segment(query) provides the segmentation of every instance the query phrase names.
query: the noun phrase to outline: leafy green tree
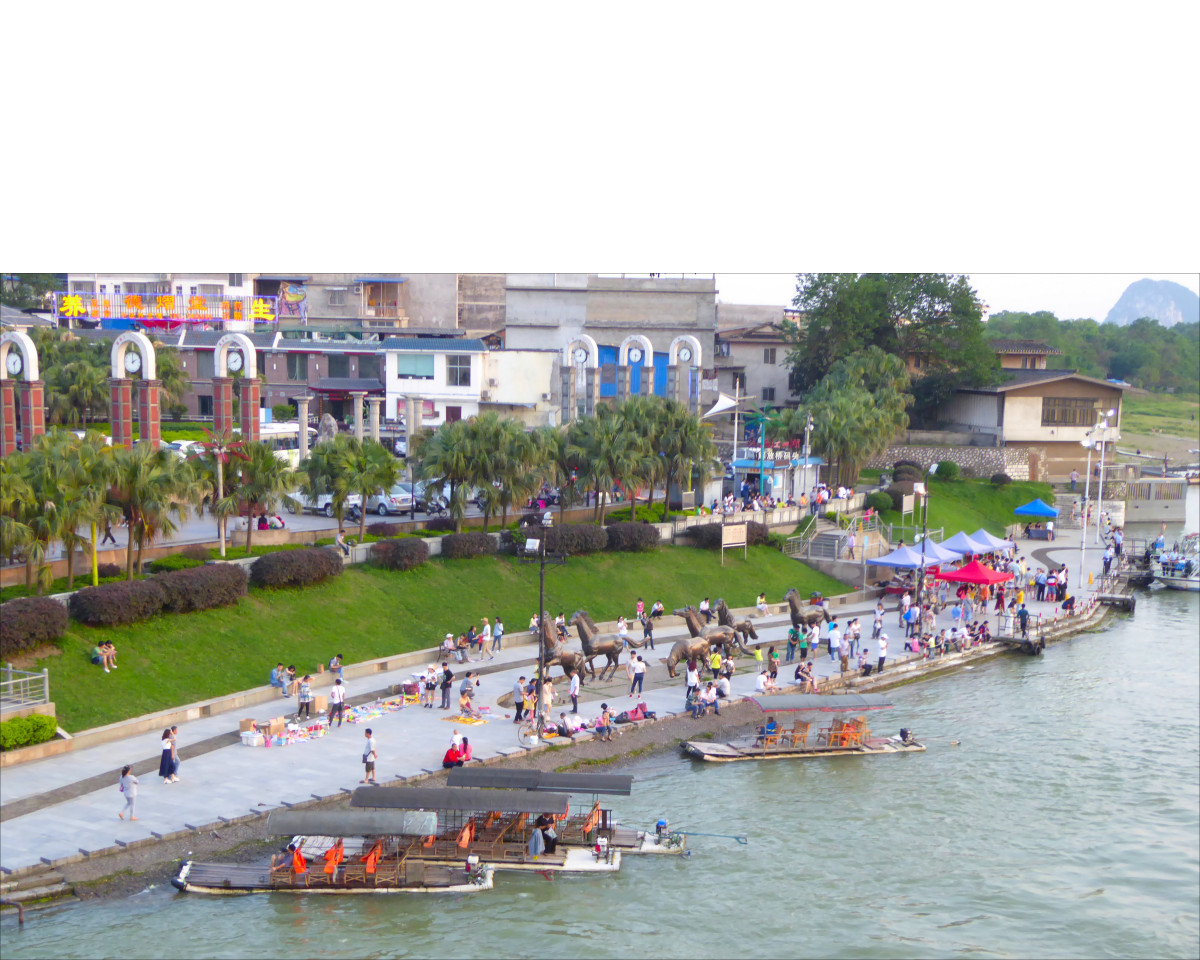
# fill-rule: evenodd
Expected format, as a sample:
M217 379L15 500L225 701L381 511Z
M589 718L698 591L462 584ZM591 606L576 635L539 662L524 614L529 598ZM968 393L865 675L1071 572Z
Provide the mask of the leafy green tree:
M403 463L378 442L371 439L360 440L349 436L343 450L346 469L346 483L350 489L361 496L359 543L365 538L366 504L368 498L395 486L403 474Z
M178 529L176 521L184 522L191 509L192 502L199 499L201 489L190 466L168 450L151 448L149 444L137 444L131 449L121 449L114 452L115 476L108 498L111 504L120 508L128 523L129 534L126 563L126 578L132 581L134 570L134 549L136 544L138 573L142 572L142 556L145 542L157 535L170 536Z
M287 463L276 456L274 451L267 442L246 442L243 451L243 457L237 464L239 479L237 495L248 507L246 547L247 555L251 549L256 514L262 512L274 513L281 504L298 510L300 503L291 495L298 482L297 474ZM353 478L351 465L347 464L344 481L349 485Z
M309 457L300 463L295 476L301 488L311 500L320 495L329 495L339 531L344 528L344 516L347 499L353 492L350 481L346 448L351 436L339 433L328 441L317 444L311 448Z
M475 461L478 452L472 439L471 428L467 421L460 420L445 423L434 431L428 431L419 436L414 445L414 454L419 463L419 474L426 481L431 492L448 484L450 488L449 513L455 524L456 533L461 531L466 505L466 495L480 473Z
M22 311L44 306L47 295L64 287L64 275L49 273L33 273L31 274L6 274L0 282L0 303Z

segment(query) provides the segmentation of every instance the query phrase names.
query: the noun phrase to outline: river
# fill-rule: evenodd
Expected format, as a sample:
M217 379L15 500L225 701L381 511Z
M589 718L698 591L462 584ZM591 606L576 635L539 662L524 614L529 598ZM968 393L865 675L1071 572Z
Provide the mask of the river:
M1200 596L1156 590L1140 599L1135 616L1110 619L1105 629L1052 646L1039 658L1008 656L891 692L897 708L871 719L877 733L908 726L930 746L925 754L768 764L703 765L664 753L625 768L637 776L633 795L613 803L623 822L648 825L662 815L684 830L747 835L748 845L716 837L692 837L690 858L627 858L617 876L547 879L499 873L495 890L468 897L198 897L157 886L130 897L65 905L31 913L22 931L11 918L3 922L3 956L9 958L337 956L341 957L656 956L865 957L1192 957L1200 955L1200 692Z

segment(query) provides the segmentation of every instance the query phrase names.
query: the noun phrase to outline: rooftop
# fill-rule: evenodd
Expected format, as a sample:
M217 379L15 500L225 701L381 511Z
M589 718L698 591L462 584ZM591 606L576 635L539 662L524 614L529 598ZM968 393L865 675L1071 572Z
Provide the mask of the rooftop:
M1062 351L1048 345L1045 341L1039 340L1011 339L1000 338L988 341L997 354L1026 354L1049 355L1061 355Z

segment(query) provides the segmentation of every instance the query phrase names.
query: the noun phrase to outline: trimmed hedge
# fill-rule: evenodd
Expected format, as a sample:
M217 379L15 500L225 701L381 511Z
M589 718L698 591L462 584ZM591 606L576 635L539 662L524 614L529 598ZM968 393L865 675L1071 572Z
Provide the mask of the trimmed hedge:
M472 531L458 534L450 534L442 538L441 555L448 559L461 559L497 553L497 545L495 540L488 534L481 531Z
M999 472L992 475L990 479L991 484L997 487L1002 487L1012 483L1012 478L1007 474L1003 472Z
M402 539L383 540L376 542L372 547L371 554L373 562L387 570L407 571L429 560L429 550L427 544L419 538L400 538Z
M657 528L647 523L627 522L617 522L607 525L608 549L618 551L643 551L655 549L661 543Z
M878 512L893 509L893 502L891 497L884 491L877 491L868 495L864 500L864 507L873 509Z
M919 472L923 471L922 465L915 461L904 459L896 461L893 465L893 474L906 467L914 468Z
M97 567L97 575L99 579L122 577L125 575L125 570L121 565L113 563L99 563Z
M379 540L399 537L406 533L406 526L399 523L389 522L378 522L366 526L365 536L373 536Z
M591 524L565 524L547 529L540 527L531 527L526 530L527 537L545 537L547 550L551 552L578 555L606 550L609 542L607 530L599 525Z
M153 579L163 590L166 598L163 607L164 612L182 613L236 604L239 598L247 594L247 578L243 568L235 564L219 563L188 569L184 569L157 575Z
M429 531L448 532L453 532L457 523L451 517L437 517L426 521L424 529Z
M27 717L21 717L8 721L0 722L0 750L8 750L42 743L53 739L57 732L57 718L40 715L32 715Z
M960 466L956 463L952 461L940 461L935 476L940 480L955 480L959 478L962 472Z
M903 497L914 492L912 481L898 481L889 486L885 492L892 502L892 509L898 511L902 510L903 504Z
M0 606L0 656L7 658L52 642L63 636L67 628L68 616L66 607L57 601L46 597L31 597L13 600Z
M145 580L125 581L84 588L72 595L69 601L69 612L71 617L80 622L93 625L114 625L132 623L147 619L161 613L167 598L163 588L152 578Z
M722 524L715 523L706 525L699 525L687 529L686 534L694 540L696 546L704 548L720 548L722 539ZM747 524L747 545L760 545L769 543L769 528L764 524L749 520Z
M202 566L207 562L207 557L203 560L188 558L179 553L153 561L150 565L151 572L158 574L187 570Z
M327 548L308 548L300 550L283 551L267 554L259 558L250 568L250 582L259 587L301 586L319 582L343 573L342 557L338 551Z
M904 466L896 470L893 475L893 481L915 481L920 482L924 477L923 471L919 468Z

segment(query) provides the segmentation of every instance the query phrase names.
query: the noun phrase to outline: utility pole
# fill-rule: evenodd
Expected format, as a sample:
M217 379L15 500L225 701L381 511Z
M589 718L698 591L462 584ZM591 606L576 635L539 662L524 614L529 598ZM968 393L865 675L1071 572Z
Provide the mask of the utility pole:
M527 538L521 556L521 563L535 563L539 565L538 646L538 670L536 684L535 715L535 738L540 741L545 724L543 700L543 686L546 670L546 655L545 644L542 639L546 626L547 612L544 599L545 587L545 572L547 563L554 565L565 565L567 561L567 554L547 554L545 532L541 538ZM551 515L543 518L544 529L548 530L554 521Z

